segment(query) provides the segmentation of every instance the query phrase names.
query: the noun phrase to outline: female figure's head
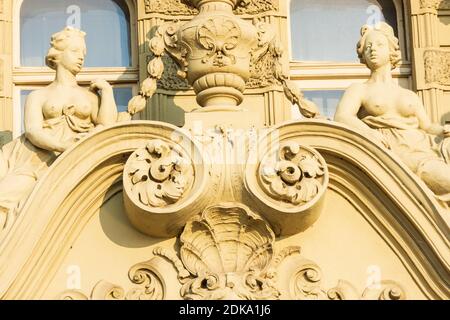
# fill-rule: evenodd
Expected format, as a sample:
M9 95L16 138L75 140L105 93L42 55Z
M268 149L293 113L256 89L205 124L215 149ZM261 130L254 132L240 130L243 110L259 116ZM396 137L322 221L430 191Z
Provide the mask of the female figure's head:
M75 75L80 72L83 66L84 60L86 54L85 33L75 28L67 27L64 30L54 34L51 39L51 46L46 57L46 65L55 70L61 67L66 69Z
M357 45L357 52L360 59L361 63L366 64L367 67L373 71L389 63L394 70L401 62L401 55L399 41L395 36L393 28L384 22L382 22L374 27L366 25L361 28L361 38Z

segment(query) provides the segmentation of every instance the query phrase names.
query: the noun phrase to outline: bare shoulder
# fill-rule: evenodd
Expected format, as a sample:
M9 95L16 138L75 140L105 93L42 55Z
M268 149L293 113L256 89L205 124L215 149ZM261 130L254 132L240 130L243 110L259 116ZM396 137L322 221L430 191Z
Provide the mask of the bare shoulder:
M44 101L49 95L49 88L47 87L46 87L39 89L35 90L28 94L27 98L26 99L26 104L32 103L36 103Z
M346 90L346 93L361 93L365 92L367 85L364 83L353 83L353 84L349 86Z
M83 89L87 95L87 96L92 103L98 104L100 99L100 96L97 94L86 88L83 88Z

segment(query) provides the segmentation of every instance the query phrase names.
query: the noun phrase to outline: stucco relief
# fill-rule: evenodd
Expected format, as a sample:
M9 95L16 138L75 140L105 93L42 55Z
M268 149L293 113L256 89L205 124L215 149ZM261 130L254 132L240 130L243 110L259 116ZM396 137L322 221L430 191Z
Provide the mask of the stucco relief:
M258 214L238 203L223 203L205 209L201 214L194 217L188 222L179 238L179 247L176 252L165 248L156 248L153 252L154 258L146 262L140 263L132 267L129 272L129 277L134 286L126 295L124 289L102 280L93 289L90 295L90 299L164 299L169 292L164 292L165 282L178 281L179 286L178 298L190 300L237 300L293 299L304 300L312 299L331 300L359 299L374 300L405 300L406 295L402 287L393 281L385 281L368 288L361 294L347 281L340 281L334 289L326 290L321 287L321 270L316 264L302 256L300 247L287 247L278 251L274 250L275 236L269 224ZM161 264L161 259L171 263L177 279L167 279L162 271L166 266ZM66 299L88 299L86 295L78 291L69 291L61 294L59 298Z
M262 160L260 176L261 182L266 193L276 200L286 201L294 205L303 205L313 200L324 187L324 178L326 164L322 162L319 154L310 148L306 148L295 142L291 142L283 144L278 151L278 155L269 154Z
M439 6L439 9L446 10L450 10L450 0L442 0Z
M450 8L450 1L448 0L420 0L420 8L424 9L445 10L449 10Z
M157 139L148 142L147 146L134 152L128 161L125 171L125 178L130 179L131 191L137 201L140 201L143 205L155 207L163 207L177 202L183 195L188 190L192 187L192 184L194 172L190 160L184 155L182 150L176 145Z
M420 7L424 9L433 9L437 10L443 1L444 0L420 0Z
M426 83L432 84L436 84L446 86L450 86L450 51L432 50L426 50L424 53L425 75L425 79Z
M146 13L157 13L171 15L193 15L198 14L198 9L191 5L189 1L181 0L145 0L145 7ZM271 11L278 11L278 0L242 0L239 4L233 11L237 14L256 14Z

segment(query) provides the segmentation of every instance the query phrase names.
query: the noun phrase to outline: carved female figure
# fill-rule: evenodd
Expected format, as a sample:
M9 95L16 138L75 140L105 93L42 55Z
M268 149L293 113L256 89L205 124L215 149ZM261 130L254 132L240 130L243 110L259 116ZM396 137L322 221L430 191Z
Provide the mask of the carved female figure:
M92 81L89 90L78 86L75 76L81 71L86 54L85 35L82 31L71 28L67 28L53 35L51 39L51 47L46 58L46 64L57 72L54 81L46 87L33 92L28 96L25 106L25 134L19 138L4 146L0 154L0 231L13 223L16 213L33 189L37 181L56 158L60 154L69 148L97 126L114 124L118 116L112 88L105 80Z
M374 28L365 25L361 31L361 38L356 49L360 59L371 71L370 79L366 83L354 84L348 88L338 106L335 116L335 120L349 125L365 134L375 142L382 144L390 149L415 173L423 180L439 199L445 202L450 201L450 139L444 139L450 137L450 127L432 123L429 119L418 96L412 91L402 88L393 81L391 71L401 62L401 55L398 42L391 27L384 22Z

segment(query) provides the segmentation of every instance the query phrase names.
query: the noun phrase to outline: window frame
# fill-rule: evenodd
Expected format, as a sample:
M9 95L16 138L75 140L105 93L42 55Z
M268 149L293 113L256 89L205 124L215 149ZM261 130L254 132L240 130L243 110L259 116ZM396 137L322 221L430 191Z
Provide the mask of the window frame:
M55 72L46 66L42 67L25 67L20 65L21 55L21 8L25 0L15 0L13 3L13 36L13 66L12 70L13 88L13 139L21 135L21 123L23 120L21 116L21 103L20 94L21 90L38 89L49 84L54 80ZM77 78L79 85L87 85L92 81L99 78L106 80L114 87L132 87L133 94L137 94L139 82L139 70L137 16L136 0L123 0L128 8L129 14L131 66L125 67L83 67L82 71L78 74Z
M292 38L293 30L291 30L291 2L299 0L287 0L287 7L288 45L289 53L290 75L291 80L297 82L303 91L334 90L345 90L353 83L366 81L370 75L370 70L364 65L358 62L301 61L293 59L292 44ZM406 49L410 47L410 38L406 35L410 35L409 25L407 18L407 14L409 9L407 1L399 0L393 0L396 11L398 30L398 36L402 53L402 64L393 71L393 76L396 81L412 90L412 70L411 53ZM355 56L356 54L356 42L355 44Z

